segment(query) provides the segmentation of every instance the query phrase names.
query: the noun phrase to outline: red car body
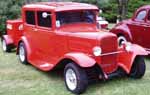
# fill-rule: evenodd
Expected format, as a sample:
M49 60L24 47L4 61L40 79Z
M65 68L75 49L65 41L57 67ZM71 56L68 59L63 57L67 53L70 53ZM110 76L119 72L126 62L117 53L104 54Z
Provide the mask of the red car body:
M108 79L112 77L110 76L115 76L119 75L120 67L125 73L130 75L132 72L133 64L135 64L135 59L139 56L147 55L147 52L141 47L137 45L133 44L127 44L122 47L118 47L117 36L111 33L99 30L97 27L96 20L98 9L96 6L87 4L80 3L66 2L44 2L40 3L30 4L23 6L22 10L22 14L23 34L18 36L16 41L18 43L17 47L17 52L22 63L29 63L43 71L49 71L60 65L66 66L64 71L66 82L67 87L71 92L76 93L82 93L88 85L87 78L83 77L87 75L84 70L91 71L87 74L97 75L97 73L91 73L97 69L102 73L98 73L98 79ZM67 72L73 72L74 70L73 76L68 80L74 83L74 80L81 81L77 84L77 88L73 89L74 86L68 86L67 77L68 76ZM2 37L6 42L11 43L12 38L9 34ZM89 18L85 20L85 16L90 14ZM80 12L80 16L76 15ZM75 63L70 65L69 63ZM93 17L91 20L91 15ZM13 31L14 33L18 31ZM20 38L18 41L19 36Z
M117 24L111 31L112 32L118 35L118 39L119 37L120 36L124 36L126 40L131 42L134 43L138 44L146 48L146 50L150 51L150 37L149 39L150 31L150 5L145 5L147 6L144 6L138 9L135 13L131 19L125 20Z
M5 51L9 51L13 48L16 47L20 38L23 34L23 26L22 22L23 24L22 19L17 19L19 20L7 20L6 25L6 29L7 29L6 33L7 34L2 36L3 42L2 40L3 44L6 44L6 46L3 46L3 50Z

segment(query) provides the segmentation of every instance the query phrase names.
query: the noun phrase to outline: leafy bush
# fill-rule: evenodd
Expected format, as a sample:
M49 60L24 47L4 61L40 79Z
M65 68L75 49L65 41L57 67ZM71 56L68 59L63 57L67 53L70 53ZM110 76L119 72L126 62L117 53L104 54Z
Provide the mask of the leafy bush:
M33 1L37 2L35 1L52 1L50 0L0 0L0 33L5 33L5 23L7 19L16 19L20 17L21 12L20 10L22 5L26 3L25 2ZM101 9L103 10L103 13L99 15L106 17L104 18L110 22L116 22L116 21L118 14L118 9L117 0L62 0L63 1L72 1L79 2L90 3L96 5ZM130 18L133 14L135 10L141 6L148 4L150 4L149 0L130 0L128 6L128 12L127 17ZM61 1L61 0L57 0L60 1Z
M20 6L24 5L23 4L23 1L21 0L6 0L8 1L4 0L1 0L0 3L0 32L3 33L4 33L5 29L5 24L7 19L16 19L20 17Z

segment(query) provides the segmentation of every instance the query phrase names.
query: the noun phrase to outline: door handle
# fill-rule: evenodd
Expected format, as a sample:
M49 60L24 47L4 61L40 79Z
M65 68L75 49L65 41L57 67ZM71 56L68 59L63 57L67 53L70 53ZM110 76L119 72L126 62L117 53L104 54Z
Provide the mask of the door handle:
M35 32L39 30L36 28L33 29Z

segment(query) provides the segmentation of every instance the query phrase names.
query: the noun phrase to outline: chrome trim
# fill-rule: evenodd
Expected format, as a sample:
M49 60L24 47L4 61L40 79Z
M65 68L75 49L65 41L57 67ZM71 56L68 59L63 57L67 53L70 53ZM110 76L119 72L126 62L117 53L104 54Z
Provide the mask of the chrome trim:
M150 49L149 48L145 48L145 50L150 51Z
M150 49L146 48L145 49L148 53L149 55L150 53Z
M100 55L100 56L104 56L116 54L121 53L126 51L117 51L115 52L105 53Z

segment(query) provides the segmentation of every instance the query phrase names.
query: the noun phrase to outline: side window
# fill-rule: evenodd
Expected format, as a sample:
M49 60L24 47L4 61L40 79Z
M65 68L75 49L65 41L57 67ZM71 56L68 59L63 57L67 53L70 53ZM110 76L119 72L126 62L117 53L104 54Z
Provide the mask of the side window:
M150 12L149 10L148 17L147 19L150 21Z
M33 11L26 11L25 14L26 18L25 16L26 22L28 24L35 25L35 12Z
M51 25L51 14L52 13L43 11L39 11L37 12L38 22L38 26L47 27L49 27L50 29Z
M140 11L137 15L135 19L136 20L140 21L145 19L147 12L146 10L142 10L144 11Z

